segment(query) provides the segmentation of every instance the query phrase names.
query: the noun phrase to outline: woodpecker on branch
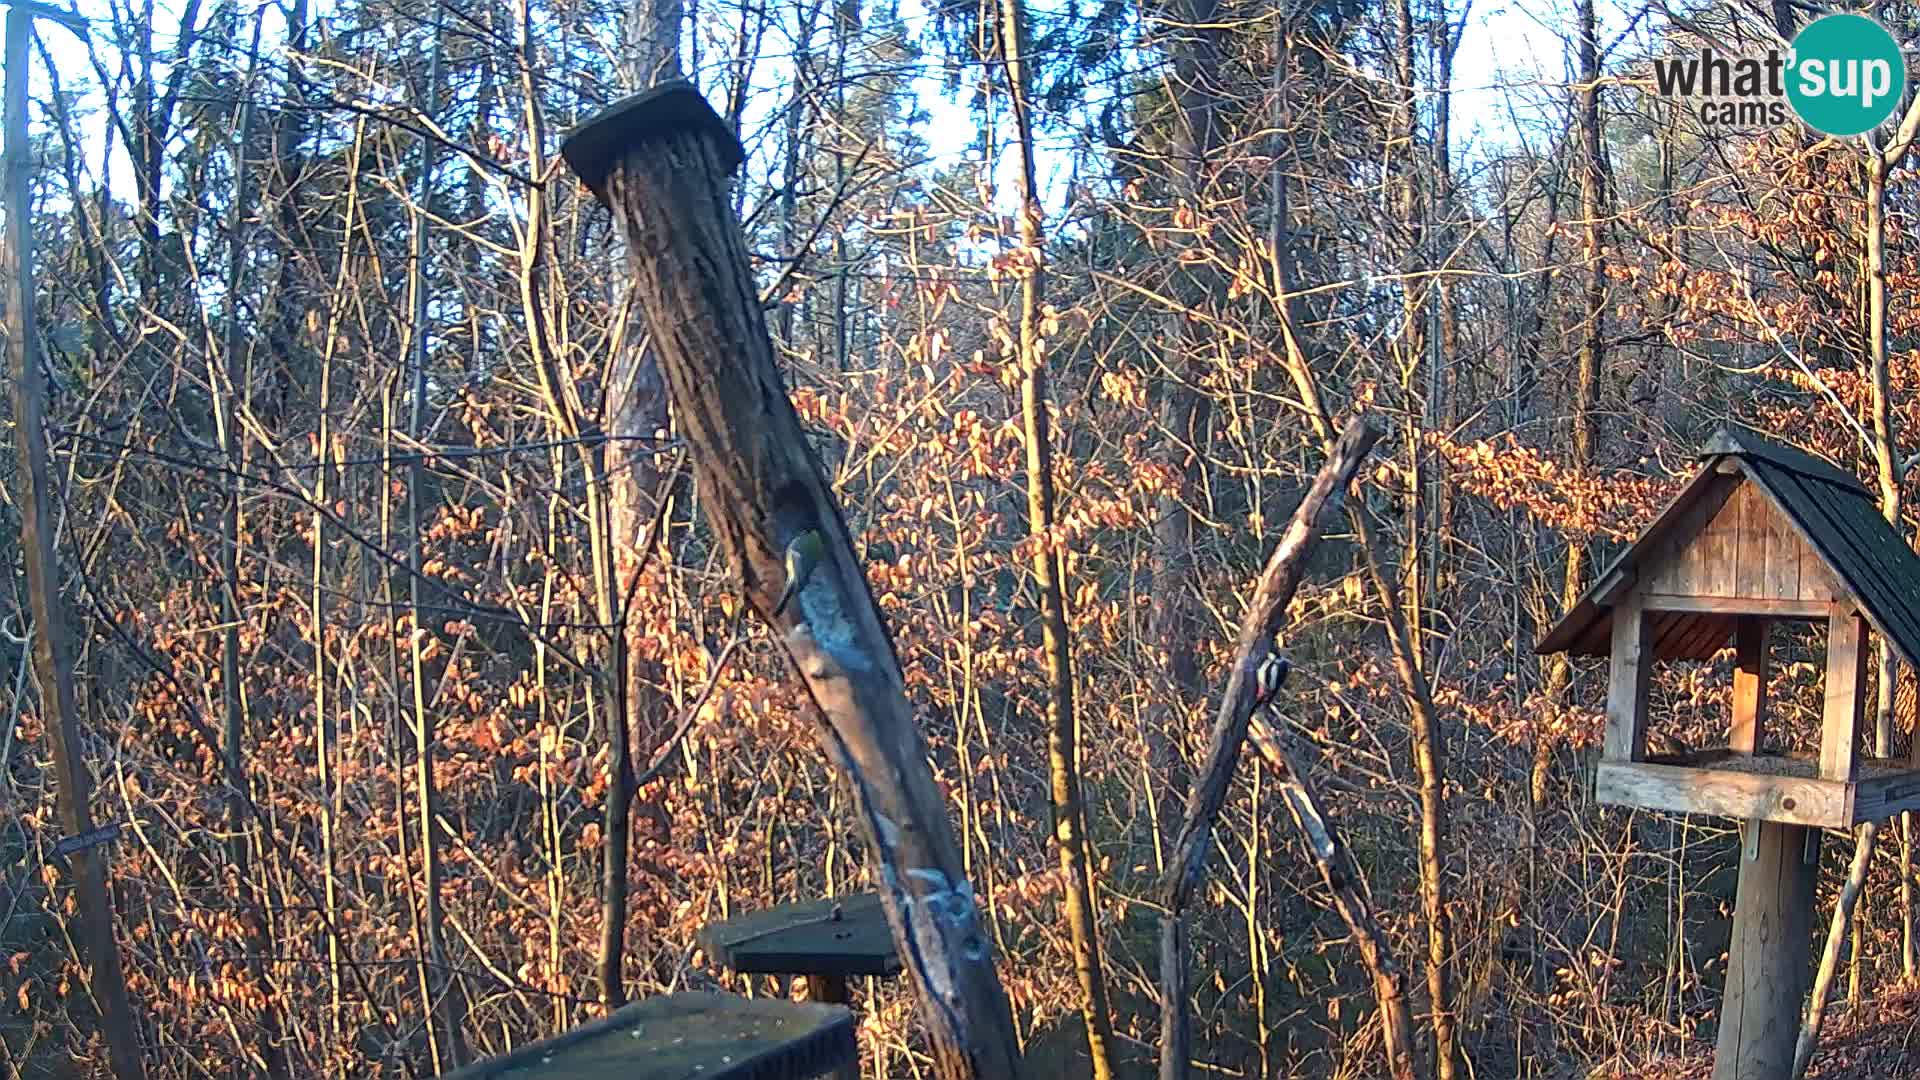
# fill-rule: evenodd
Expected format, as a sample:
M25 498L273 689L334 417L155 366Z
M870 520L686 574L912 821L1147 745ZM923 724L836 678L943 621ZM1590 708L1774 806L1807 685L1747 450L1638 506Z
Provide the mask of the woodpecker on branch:
M807 583L824 554L824 539L817 530L809 529L800 533L790 541L785 553L786 580L772 613L776 617L781 614L793 598Z
M1255 709L1267 708L1277 696L1291 669L1291 662L1279 651L1270 649L1256 670Z

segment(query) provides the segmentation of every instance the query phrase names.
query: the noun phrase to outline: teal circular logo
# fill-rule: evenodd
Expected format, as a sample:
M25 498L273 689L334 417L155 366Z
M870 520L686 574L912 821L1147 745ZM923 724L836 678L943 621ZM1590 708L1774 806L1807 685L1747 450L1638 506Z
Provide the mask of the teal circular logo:
M1786 87L1789 101L1802 120L1817 132L1837 136L1855 136L1873 129L1889 119L1901 101L1906 82L1906 65L1896 40L1878 21L1866 15L1831 14L1810 22L1794 37Z

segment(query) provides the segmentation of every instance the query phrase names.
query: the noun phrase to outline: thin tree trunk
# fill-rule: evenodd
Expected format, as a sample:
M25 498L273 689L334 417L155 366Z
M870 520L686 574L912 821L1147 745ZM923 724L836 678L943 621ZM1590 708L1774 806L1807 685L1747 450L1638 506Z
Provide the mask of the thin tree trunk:
M1583 321L1572 416L1572 466L1577 471L1587 471L1595 465L1594 417L1605 354L1604 319L1606 262L1602 229L1606 191L1598 92L1599 60L1593 0L1576 0L1576 30L1580 77L1575 104L1580 153L1580 188L1584 257L1588 265L1583 295ZM1546 799L1555 739L1543 732L1534 738L1534 756L1529 785L1529 888L1537 892L1538 833ZM1568 540L1562 577L1560 610L1571 610L1587 586L1586 548L1576 540ZM1543 697L1557 704L1569 689L1572 671L1567 656L1557 655L1548 661Z
M1882 515L1892 524L1900 519L1901 475L1893 425L1887 343L1885 224L1887 166L1876 147L1870 144L1865 159L1866 184L1864 253L1865 257L1866 312L1875 461ZM1874 717L1874 755L1885 759L1892 754L1893 714L1897 660L1885 639L1877 636L1875 647L1877 672ZM1857 1008L1863 994L1864 958L1860 932L1852 935L1848 987L1848 1002Z
M1435 1069L1440 1076L1451 1076L1456 1044L1451 1006L1450 971L1452 936L1447 901L1447 813L1444 786L1444 735L1426 675L1413 649L1410 630L1393 581L1387 574L1380 553L1383 547L1364 508L1349 505L1348 516L1359 536L1368 577L1385 616L1396 673L1408 698L1421 810L1419 852L1420 886L1423 914L1428 926L1427 984L1435 1036ZM1331 447L1334 435L1332 421L1307 358L1293 295L1293 268L1286 236L1289 210L1284 172L1276 166L1273 180L1274 234L1270 252L1270 270L1288 373L1320 438Z
M1459 352L1458 324L1448 272L1453 261L1455 240L1452 224L1454 189L1451 167L1451 83L1454 57L1460 41L1448 21L1445 0L1436 0L1433 17L1435 21L1433 135L1430 159L1432 190L1428 203L1426 239L1430 247L1427 263L1437 274L1430 287L1425 389L1421 417L1424 431L1446 433L1452 431L1451 364ZM1428 514L1421 532L1427 586L1431 595L1423 606L1430 610L1445 611L1447 602L1442 590L1452 531L1452 496L1443 457L1423 444L1419 450Z
M426 954L427 982L434 1021L443 1036L441 1068L460 1068L466 1061L458 983L451 976L444 939L437 783L434 762L437 738L435 719L428 708L424 651L428 620L422 593L425 526L423 508L426 480L423 457L411 454L407 480L409 653L415 764L416 824L420 838L420 862L423 887L421 925ZM434 139L422 137L419 147L408 275L409 307L409 398L406 431L410 446L419 447L425 428L427 398L428 310L426 279L428 213L433 193ZM443 41L438 26L441 10L436 6L423 113L431 118L437 110Z
M817 0L799 7L791 88L786 110L780 195L781 217L780 255L797 268L805 254L795 249L799 236L797 220L800 170L802 166L801 144L806 141L805 120L810 96L816 88L811 85L812 74L811 49L815 22L822 4ZM791 352L798 352L793 336L796 304L775 296L772 301L778 305L778 346Z
M1860 825L1855 853L1846 879L1837 898L1819 968L1812 987L1808 1007L1795 1048L1792 1077L1796 1080L1804 1075L1818 1042L1825 1018L1826 1004L1839 965L1840 957L1847 944L1852 917L1866 879L1878 826L1874 821Z
M1904 478L1903 463L1898 453L1891 418L1886 297L1885 214L1887 173L1903 162L1920 133L1920 100L1914 100L1884 150L1868 142L1868 271L1870 338L1872 352L1875 419L1883 508L1889 521L1898 524L1900 492ZM1900 816L1899 864L1902 935L1901 959L1903 979L1914 980L1920 962L1920 942L1916 942L1913 859L1913 812L1904 810ZM1881 674L1883 706L1878 716L1876 751L1885 757L1891 753L1893 690L1899 665L1887 656L1884 645ZM1920 723L1915 726L1912 759L1920 764Z
M242 540L242 476L246 468L234 409L251 407L253 379L241 358L245 345L240 298L245 285L252 194L248 184L247 152L255 114L252 99L263 19L255 17L246 75L237 101L232 155L233 187L228 212L228 262L225 289L226 319L219 357L222 369L210 383L222 390L214 395L215 436L227 465L221 521L222 702L224 723L222 747L229 860L238 880L253 890L250 850L251 836L246 808L250 796L245 766L246 706L242 691L241 624L245 616L240 603L239 551ZM258 983L263 997L260 1059L269 1077L287 1076L279 1012L280 997L270 985L264 958L270 954L266 899L254 891L245 914L248 974Z
M1194 550L1195 504L1202 494L1204 461L1213 401L1201 390L1211 305L1225 290L1209 259L1175 266L1176 297L1188 310L1170 313L1171 360L1182 374L1162 381L1161 422L1167 433L1167 452L1178 467L1174 488L1156 499L1151 556L1148 639L1164 666L1164 690L1149 701L1144 726L1148 764L1146 784L1165 784L1183 765L1177 749L1183 741L1184 716L1177 704L1202 696L1200 673L1192 639L1201 630L1195 616ZM1198 237L1207 211L1208 170L1219 143L1217 112L1221 104L1220 47L1216 0L1175 0L1165 18L1174 72L1170 175L1180 210L1193 216L1187 227Z
M1392 953L1391 945L1375 913L1363 870L1324 808L1308 770L1289 752L1282 737L1256 713L1248 735L1267 764L1283 779L1283 794L1302 839L1333 898L1335 910L1347 926L1369 975L1380 1015L1388 1072L1395 1080L1416 1080L1420 1072L1404 971Z
M1427 362L1431 282L1428 278L1427 222L1430 200L1422 198L1419 119L1416 101L1416 34L1410 0L1394 0L1396 31L1395 43L1394 162L1394 210L1408 237L1401 264L1403 270L1401 343L1399 355L1401 384L1410 400L1417 391L1421 369ZM1425 460L1421 445L1420 412L1408 402L1405 427L1407 457L1405 519L1408 540L1403 553L1403 616L1413 632L1410 640L1417 662L1424 647L1426 581L1423 571L1427 507ZM1443 1080L1451 1080L1450 1064L1442 1072Z
M1412 749L1421 805L1419 859L1422 908L1428 931L1427 980L1435 1039L1435 1071L1440 1080L1448 1080L1457 1072L1458 1048L1451 996L1451 958L1453 953L1447 878L1448 818L1445 795L1444 734L1426 673L1413 645L1411 632L1403 610L1395 601L1393 580L1387 575L1380 556L1381 544L1363 507L1350 507L1349 515L1361 537L1367 569L1384 609L1396 672L1407 694L1412 728Z
M246 371L238 356L243 346L242 319L238 300L244 281L248 187L245 153L254 114L249 95L254 71L251 62L236 107L233 152L234 185L228 210L228 269L225 284L225 327L219 360L222 369L210 371L210 385L219 389L213 396L214 435L227 466L221 521L222 708L224 720L222 750L229 857L243 881L247 878L247 844L243 808L247 790L243 753L244 725L241 679L238 547L240 538L242 460L235 416L236 403L247 396ZM256 63L262 20L255 19L252 60ZM208 356L211 369L216 358Z
M1160 983L1162 1022L1159 1074L1162 1080L1179 1080L1187 1076L1193 1051L1189 1004L1191 989L1186 909L1202 883L1214 825L1227 796L1250 724L1255 722L1259 701L1257 671L1274 647L1274 637L1285 623L1287 608L1299 586L1327 516L1340 507L1347 488L1380 433L1357 417L1337 441L1266 564L1242 619L1226 690L1218 708L1204 763L1190 791L1187 806L1169 858L1169 870L1161 888ZM1410 1037L1410 1026L1397 1024L1395 1030ZM1396 1077L1400 1057L1396 1047ZM1410 1059L1411 1042L1404 1043Z
M1884 154L1870 144L1866 158L1866 280L1868 296L1868 330L1876 461L1883 516L1897 527L1900 519L1903 472L1892 415L1888 336L1886 238L1887 176L1894 162L1904 155L1904 148L1897 145ZM1884 638L1877 643L1878 665L1875 735L1875 754L1884 759L1893 755L1894 712L1900 664ZM1911 811L1901 812L1899 901L1902 930L1901 945L1902 978L1912 979L1915 973L1914 886L1912 870ZM1858 944L1850 993L1858 998Z
M1000 0L1000 47L1015 124L1021 179L1020 243L1022 248L1019 341L1029 527L1034 572L1041 602L1044 648L1049 682L1048 747L1054 842L1065 882L1065 915L1073 945L1094 1080L1109 1080L1112 1074L1112 1020L1105 984L1079 770L1071 643L1066 610L1064 554L1051 534L1056 522L1047 372L1040 327L1044 272L1043 211L1038 186L1029 98L1030 75L1024 53L1028 43L1023 0Z
M625 930L636 760L645 760L664 733L666 704L658 691L660 670L642 651L647 628L631 620L630 602L647 553L639 549L647 521L653 520L663 497L659 458L669 426L668 395L647 329L633 313L631 292L619 307L627 317L611 359L602 408L608 441L588 467L606 478L605 536L596 524L596 537L611 548L600 589L602 619L618 627L618 642L608 666L616 682L607 728L610 777L603 814L602 921L598 962L602 999L609 1009L624 1003ZM642 89L679 78L682 8L680 0L633 0L626 13L627 57L622 73L631 88ZM529 192L528 254L541 265L522 270L527 309L538 330L536 348L546 349L543 304L533 293L544 270L545 217L540 192ZM529 28L524 34L529 153L539 160L546 151L534 82L533 41ZM539 364L558 415L572 414L549 362ZM656 807L649 818L661 841L667 843L670 818ZM596 506L591 520L601 521Z
M845 229L831 229L834 278L832 298L833 357L836 371L845 371L849 364L850 341L848 312L850 268L845 240ZM835 0L833 21L834 91L836 115L844 120L846 113L847 59L852 39L860 27L859 0ZM840 134L836 131L832 151L835 191L845 191L847 182L847 161Z
M1572 415L1573 468L1584 472L1594 465L1594 414L1606 345L1603 330L1606 261L1603 247L1602 222L1605 191L1598 100L1599 61L1593 0L1576 0L1577 45L1580 83L1576 93L1576 111L1580 144L1580 188L1584 257L1587 267L1583 304L1583 320ZM1569 542L1562 585L1562 610L1570 610L1585 589L1586 553L1582 544ZM1564 694L1571 672L1563 661L1550 667L1547 692L1551 701Z
M1606 351L1604 320L1606 260L1602 227L1606 192L1598 82L1600 75L1594 0L1576 0L1579 63L1578 122L1581 151L1581 211L1583 227L1583 254L1587 271L1583 301L1582 335L1577 367L1576 397L1572 416L1574 469L1585 472L1595 464L1594 412L1598 403L1599 382ZM1580 544L1569 543L1563 586L1563 610L1570 610L1585 587L1585 550Z
M358 169L364 144L365 119L356 122L349 156L349 180L338 266L322 342L319 379L316 439L316 476L313 490L311 607L315 689L314 720L316 764L321 793L320 809L323 909L328 930L327 943L328 1014L323 1047L329 1053L342 1037L345 1029L342 970L343 956L339 937L336 836L336 821L341 793L339 775L335 762L337 734L328 693L327 610L329 565L326 508L330 501L334 462L331 408L336 355L346 303L348 271L352 263L352 239L359 206Z
M61 598L51 511L51 481L46 439L46 378L36 322L27 136L29 60L32 12L16 5L7 11L5 51L5 264L13 279L5 295L6 335L13 386L14 441L18 462L14 503L20 515L20 547L32 624L32 667L51 755L53 783L60 826L67 837L84 837L95 828L90 806L92 778L81 756L82 742L76 699L71 636ZM81 847L67 858L78 903L69 931L84 949L92 995L98 1004L111 1067L118 1080L145 1080L139 1032L129 999L113 926L113 907L106 880L106 845Z

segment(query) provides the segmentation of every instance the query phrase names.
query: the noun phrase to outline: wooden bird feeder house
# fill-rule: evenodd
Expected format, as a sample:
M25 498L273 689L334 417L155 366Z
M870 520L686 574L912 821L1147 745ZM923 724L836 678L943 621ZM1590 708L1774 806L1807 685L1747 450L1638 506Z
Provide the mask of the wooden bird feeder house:
M1715 1080L1788 1077L1806 989L1819 828L1845 829L1920 807L1920 755L1874 759L1863 752L1869 625L1907 665L1920 664L1920 559L1880 513L1874 497L1855 477L1821 460L1730 427L1717 434L1702 453L1703 465L1683 491L1575 604L1537 647L1537 652L1608 657L1610 673L1603 749L1596 776L1597 801L1616 805L1733 817L1746 823ZM1736 653L1732 705L1723 747L1665 755L1648 754L1649 674L1658 660L1709 660L1732 643ZM1774 752L1767 739L1768 630L1778 621L1826 625L1825 675L1817 754Z

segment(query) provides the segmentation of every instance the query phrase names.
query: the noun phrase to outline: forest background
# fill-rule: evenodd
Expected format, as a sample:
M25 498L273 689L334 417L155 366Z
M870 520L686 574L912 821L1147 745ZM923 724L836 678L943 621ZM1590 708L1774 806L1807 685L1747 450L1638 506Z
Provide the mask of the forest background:
M1087 1016L1122 1075L1155 1054L1158 891L1252 579L1326 453L1331 421L1365 411L1385 433L1288 612L1284 726L1363 871L1434 1061L1475 1077L1545 1077L1701 1052L1716 1026L1738 842L1727 822L1600 808L1590 796L1605 677L1531 645L1684 479L1713 428L1734 419L1857 471L1911 535L1920 358L1912 159L1892 126L1864 144L1790 130L1712 131L1653 92L1651 59L1711 41L1751 50L1792 34L1803 6L1385 0L796 0L103 1L84 8L88 40L42 28L30 129L54 544L92 817L122 829L103 849L126 1002L92 991L66 862L24 570L0 602L0 1061L30 1077L106 1067L118 1031L156 1076L423 1075L571 1027L618 1000L697 987L781 993L701 964L694 930L729 913L868 887L862 846L780 653L740 610L662 403L610 218L556 158L558 135L631 89L682 70L740 135L749 155L734 191L787 384L833 480L894 636L1030 1059L1088 1071ZM1250 761L1229 796L1193 925L1196 1056L1214 1075L1378 1076L1383 1052L1368 978L1271 777ZM1838 994L1861 1003L1915 977L1911 828L1896 822L1875 847ZM1723 732L1731 653L1657 674L1655 744L1699 747ZM909 1076L924 1068L910 1000L897 984L857 988L867 1074ZM1784 633L1770 691L1784 748L1808 748L1819 725L1819 640ZM1049 372L1057 519L1028 520L1022 356ZM1063 614L1074 703L1062 757L1042 624ZM19 553L23 479L7 455L0 546ZM1058 849L1059 768L1076 778L1081 842ZM1887 739L1907 746L1914 722L1882 668ZM1827 843L1819 904L1831 908L1852 844ZM1056 552L1062 605L1051 606L1035 552ZM1911 41L1920 12L1887 3L1877 13ZM1097 946L1104 1010L1074 970Z

